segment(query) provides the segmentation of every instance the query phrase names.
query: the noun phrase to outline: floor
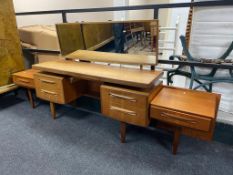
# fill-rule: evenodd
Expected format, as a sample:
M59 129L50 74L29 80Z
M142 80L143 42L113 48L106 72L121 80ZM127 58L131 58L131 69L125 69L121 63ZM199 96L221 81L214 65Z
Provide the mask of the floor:
M228 113L223 111L219 111L218 120L220 122L229 124L233 125L233 114L232 113Z
M153 174L160 175L196 175L200 174L211 175L229 175L233 173L233 149L232 136L233 131L229 130L230 133L225 137L224 130L221 131L222 126L218 124L216 132L221 135L216 135L217 140L210 143L182 136L178 155L174 156L171 153L171 135L163 131L157 130L153 128L143 128L132 126L127 127L127 143L121 144L119 140L119 124L118 122L102 116L98 114L99 106L98 101L94 100L91 102L86 98L81 98L78 102L78 106L83 109L77 109L67 106L57 106L58 115L58 119L52 120L50 115L48 103L37 101L37 106L34 110L30 107L28 101L24 98L24 94L20 94L16 97L12 94L0 97L0 175L55 175L94 174L98 175L121 174L148 175ZM229 144L220 143L218 138L228 140ZM85 109L90 109L95 111L91 113Z

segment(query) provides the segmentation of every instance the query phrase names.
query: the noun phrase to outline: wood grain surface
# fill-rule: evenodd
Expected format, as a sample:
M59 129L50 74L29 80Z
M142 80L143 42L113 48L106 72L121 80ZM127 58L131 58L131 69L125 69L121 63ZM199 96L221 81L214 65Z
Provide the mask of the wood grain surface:
M66 56L66 58L71 59L76 59L88 61L98 62L115 63L121 64L140 65L156 65L157 61L156 60L156 56L154 55L147 55L121 54L104 52L94 51L82 50L78 50Z
M218 102L217 97L218 99L217 94L210 93L204 92L185 89L179 88L168 87L164 87L153 100L152 99L151 105L155 106L174 110L194 114L203 116L211 118L215 118L216 108Z
M59 61L47 62L33 65L33 68L43 71L44 71L65 75L67 75L79 78L90 80L94 80L122 85L127 85L127 86L143 88L147 88L151 87L156 80L159 80L163 74L163 72L159 71L148 71L144 70L132 69L117 67L108 66L88 63L68 61L61 60L63 61Z

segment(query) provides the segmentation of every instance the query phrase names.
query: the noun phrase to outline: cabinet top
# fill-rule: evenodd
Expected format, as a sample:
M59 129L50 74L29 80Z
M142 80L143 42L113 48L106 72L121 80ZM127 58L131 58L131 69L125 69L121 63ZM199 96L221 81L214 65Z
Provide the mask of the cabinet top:
M216 112L218 108L220 97L221 96L217 94L204 92L180 88L170 87L165 86L162 89L154 99L152 100L151 105L154 106L160 107L187 113L194 114L211 118L215 118L216 116Z

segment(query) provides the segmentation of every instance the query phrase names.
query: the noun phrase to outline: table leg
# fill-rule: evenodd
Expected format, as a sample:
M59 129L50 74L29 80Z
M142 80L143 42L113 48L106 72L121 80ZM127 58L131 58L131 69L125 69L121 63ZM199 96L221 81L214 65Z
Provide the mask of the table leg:
M180 127L176 127L174 130L173 141L172 148L172 152L175 156L176 155L179 143L181 132L181 128Z
M27 89L28 98L31 105L33 109L34 107L35 109L35 105L34 100L32 94L32 90L31 89Z
M54 120L55 118L56 120L56 113L55 104L52 102L50 102L50 108L51 114Z
M126 123L124 122L120 122L120 135L121 143L125 143L126 135Z

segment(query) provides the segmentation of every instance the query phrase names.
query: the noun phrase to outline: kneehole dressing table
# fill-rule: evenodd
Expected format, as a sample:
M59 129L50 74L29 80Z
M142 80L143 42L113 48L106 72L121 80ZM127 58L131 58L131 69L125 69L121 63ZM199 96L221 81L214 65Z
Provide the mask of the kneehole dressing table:
M56 118L55 104L65 104L70 103L83 95L88 95L100 98L101 106L101 113L105 116L120 121L120 139L123 144L126 139L126 128L127 124L135 125L147 128L152 120L156 120L156 127L174 132L173 138L172 151L176 155L179 142L179 138L181 134L204 140L211 140L213 136L218 107L220 99L220 95L211 93L195 91L186 89L163 86L160 79L164 73L160 71L136 69L110 66L88 62L74 61L73 59L41 63L33 65L33 68L36 72L33 77L37 97L50 102L50 107L53 119ZM151 65L149 57L139 60L141 69L145 65ZM93 61L93 55L94 51L80 51L75 53L78 59L77 53L81 53L85 58L91 52L91 61ZM131 58L134 65L136 63L133 59L134 55L126 55L128 59L128 65ZM119 65L121 59L125 62L123 54L117 54L121 57L118 61ZM116 63L117 55L114 54L114 58L113 62ZM111 52L106 54L111 56ZM96 52L98 58L99 52ZM105 57L103 62L107 61ZM15 76L15 82L18 82ZM22 82L22 86L29 87L24 85Z

